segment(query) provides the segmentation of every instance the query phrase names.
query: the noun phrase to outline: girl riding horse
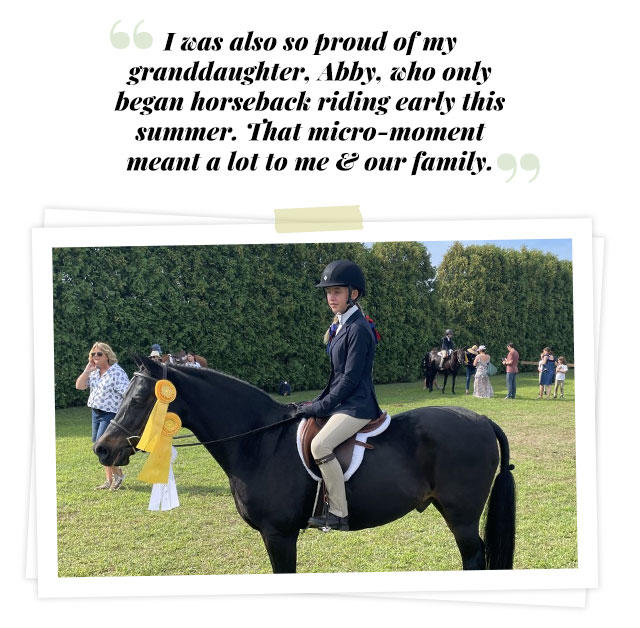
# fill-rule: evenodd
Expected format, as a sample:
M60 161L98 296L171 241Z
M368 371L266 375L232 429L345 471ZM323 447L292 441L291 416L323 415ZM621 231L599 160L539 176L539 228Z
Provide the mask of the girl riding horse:
M372 371L376 345L376 337L356 302L365 294L365 280L363 272L357 264L347 260L338 260L330 263L324 270L321 280L316 286L324 289L328 306L337 318L338 325L333 336L329 338L328 352L330 356L331 368L329 382L318 397L299 411L299 417L331 417L311 443L312 455L322 474L328 494L328 511L323 516L309 518L310 527L348 531L348 510L342 469L333 451L341 443L361 430L371 420L378 418L382 413L376 398L372 378Z

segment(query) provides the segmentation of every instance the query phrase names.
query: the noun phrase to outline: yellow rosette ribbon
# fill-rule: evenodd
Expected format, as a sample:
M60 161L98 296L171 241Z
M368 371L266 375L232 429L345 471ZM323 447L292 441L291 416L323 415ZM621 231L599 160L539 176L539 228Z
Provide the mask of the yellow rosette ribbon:
M155 389L155 395L157 400L152 410L142 435L136 447L141 450L153 453L156 442L163 428L169 404L177 397L177 392L174 385L168 380L164 379L156 382Z
M178 415L171 412L167 412L164 418L164 422L159 434L155 439L155 445L146 462L138 476L138 480L153 484L167 484L169 475L172 441L174 436L182 426L181 421Z

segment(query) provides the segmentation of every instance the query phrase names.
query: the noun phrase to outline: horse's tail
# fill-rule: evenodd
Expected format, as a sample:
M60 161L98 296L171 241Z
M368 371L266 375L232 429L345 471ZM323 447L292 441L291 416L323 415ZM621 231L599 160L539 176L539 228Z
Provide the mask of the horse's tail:
M511 471L515 467L509 463L509 445L507 437L501 428L494 422L488 419L498 441L500 449L500 470L495 480L489 497L488 510L485 525L484 535L486 568L491 569L512 569L515 544L515 517L516 497L515 480Z

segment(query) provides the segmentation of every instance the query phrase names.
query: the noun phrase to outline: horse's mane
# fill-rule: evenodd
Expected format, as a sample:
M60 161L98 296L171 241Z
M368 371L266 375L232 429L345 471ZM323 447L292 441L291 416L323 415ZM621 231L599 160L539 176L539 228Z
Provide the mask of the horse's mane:
M211 385L217 384L222 386L233 394L241 395L246 400L252 403L265 407L284 408L285 406L276 401L267 393L261 389L243 380L228 374L213 369L205 368L195 368L186 366L174 365L167 365L168 369L174 370L190 378L199 379Z

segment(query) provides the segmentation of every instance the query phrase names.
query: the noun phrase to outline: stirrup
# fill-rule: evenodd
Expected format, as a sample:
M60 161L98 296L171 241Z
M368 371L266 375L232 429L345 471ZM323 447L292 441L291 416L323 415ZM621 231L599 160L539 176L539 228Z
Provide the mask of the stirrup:
M308 522L309 527L319 529L324 532L329 532L330 530L349 531L348 516L344 517L340 517L330 512L328 512L319 517L311 517Z

